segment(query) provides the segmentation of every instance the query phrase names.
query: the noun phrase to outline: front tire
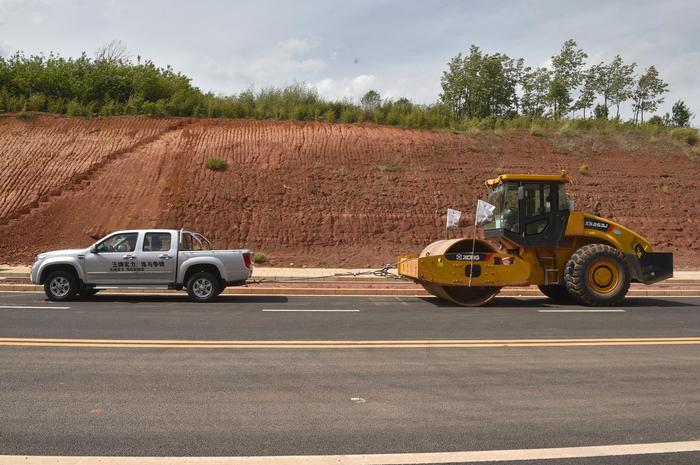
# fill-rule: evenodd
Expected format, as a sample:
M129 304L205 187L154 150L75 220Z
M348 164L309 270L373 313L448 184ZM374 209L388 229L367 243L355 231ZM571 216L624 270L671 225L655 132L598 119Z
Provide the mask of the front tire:
M602 244L589 244L581 247L574 252L567 263L566 283L567 289L572 298L581 304L589 306L613 306L622 302L628 291L630 284L630 269L623 254L613 247Z
M212 300L218 296L220 287L218 278L211 273L207 272L199 272L192 275L188 281L187 286L188 295L192 301L199 302L207 302Z
M65 270L61 270L51 273L44 282L44 288L47 298L52 301L67 301L74 298L78 291L78 280L73 272Z

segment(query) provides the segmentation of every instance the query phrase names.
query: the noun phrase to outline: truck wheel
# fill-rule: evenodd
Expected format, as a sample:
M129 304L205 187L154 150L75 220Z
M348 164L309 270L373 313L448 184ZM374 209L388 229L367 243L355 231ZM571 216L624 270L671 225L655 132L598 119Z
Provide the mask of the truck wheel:
M538 287L541 292L548 297L555 301L560 302L569 302L572 300L567 289L566 285L539 285Z
M629 267L623 254L613 247L602 244L589 244L581 247L574 252L567 263L566 284L567 289L572 298L581 304L591 306L610 306L619 304L627 294L630 284L630 272Z
M219 293L219 280L211 273L203 271L193 274L188 281L187 286L188 294L191 300L198 302L205 302L210 301L216 297Z
M44 288L46 296L53 301L66 301L72 299L76 294L78 290L78 280L73 272L65 270L60 270L52 273L48 276L44 283Z

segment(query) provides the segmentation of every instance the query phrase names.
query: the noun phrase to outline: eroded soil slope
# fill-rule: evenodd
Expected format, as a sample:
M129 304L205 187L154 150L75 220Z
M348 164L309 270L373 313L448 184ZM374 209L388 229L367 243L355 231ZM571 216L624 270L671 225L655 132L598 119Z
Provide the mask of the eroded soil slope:
M700 168L680 147L660 153L653 145L637 144L632 151L613 142L584 156L559 153L547 137L535 137L526 132L458 134L361 125L235 120L196 120L123 118L90 120L34 116L32 122L0 117L0 141L10 141L0 150L0 164L14 168L0 170L0 190L4 196L0 210L8 222L0 227L0 262L29 263L38 251L71 246L86 246L110 230L140 227L190 227L210 237L218 247L247 246L264 252L277 265L371 266L393 261L400 252L418 251L428 242L444 237L444 213L447 206L472 212L477 197L484 194L483 180L502 172L555 172L567 168L575 180L569 190L579 207L619 221L644 234L657 248L676 252L678 266L700 266L700 184L696 183ZM203 167L207 158L225 158L229 168L224 172L213 172ZM582 163L590 167L587 176L577 173ZM15 143L12 133L26 142Z
M176 128L179 122L142 118L116 118L107 120L71 119L47 116L22 119L5 114L0 120L0 225L26 212L51 195L57 195L84 179L117 156L162 135L164 131Z

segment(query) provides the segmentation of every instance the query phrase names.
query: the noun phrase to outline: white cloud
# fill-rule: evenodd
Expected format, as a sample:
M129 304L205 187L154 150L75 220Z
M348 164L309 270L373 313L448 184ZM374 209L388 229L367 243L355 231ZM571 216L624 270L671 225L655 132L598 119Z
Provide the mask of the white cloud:
M377 84L377 78L373 75L363 75L352 77L348 77L339 79L327 78L316 83L315 86L321 96L329 99L338 100L346 98L358 99Z
M280 86L294 82L307 80L309 76L322 71L326 68L326 62L320 57L310 55L315 50L308 40L304 39L291 38L277 43L275 46L259 52L252 57L237 55L225 58L209 56L198 56L192 57L192 67L200 70L209 78L204 86L206 91L210 85L217 91L227 93L237 92L243 88L251 87Z
M309 43L306 39L300 39L292 38L281 42L278 44L278 48L290 54L294 54L303 53L309 51L311 47Z

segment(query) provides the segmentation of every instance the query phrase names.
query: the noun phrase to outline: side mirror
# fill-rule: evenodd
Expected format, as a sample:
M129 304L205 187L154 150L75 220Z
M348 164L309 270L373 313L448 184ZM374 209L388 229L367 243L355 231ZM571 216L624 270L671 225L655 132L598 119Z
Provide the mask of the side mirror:
M99 253L97 248L96 246L92 246L89 251L94 254L95 254Z

